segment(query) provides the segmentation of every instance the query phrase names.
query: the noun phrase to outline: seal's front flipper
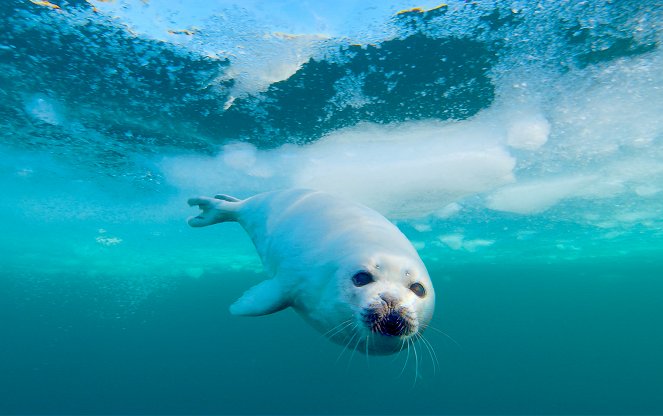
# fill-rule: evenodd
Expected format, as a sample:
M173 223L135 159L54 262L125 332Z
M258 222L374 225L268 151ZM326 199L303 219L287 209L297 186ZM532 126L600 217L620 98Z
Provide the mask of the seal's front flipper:
M199 215L188 219L188 224L193 227L202 227L227 221L236 221L238 203L241 200L224 195L225 198L216 198L202 197L192 198L187 201L190 206L198 206L202 211Z
M248 290L234 303L230 307L230 311L233 315L248 316L259 316L274 313L284 309L290 306L290 298L280 283L275 279L270 279L264 281Z

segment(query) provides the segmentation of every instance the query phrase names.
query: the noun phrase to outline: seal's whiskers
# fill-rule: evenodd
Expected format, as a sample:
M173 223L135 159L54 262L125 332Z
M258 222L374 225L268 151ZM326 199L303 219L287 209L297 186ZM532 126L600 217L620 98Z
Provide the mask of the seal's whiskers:
M414 381L412 386L413 388L417 381L420 377L419 370L419 363L417 350L416 345L413 340L408 339L408 342L411 342L414 354L415 360L415 374Z
M336 363L338 363L338 362L348 348L348 347L359 333L359 332L354 330L359 326L355 323L354 327L352 329L352 336L351 336L349 341L345 344L343 349L336 359ZM346 339L348 338L347 336Z
M362 338L361 337L357 337L357 341L355 344L349 359L346 369L346 371L348 370L352 361L352 359L360 343ZM357 331L357 334L359 334L359 331Z
M440 363L435 349L432 343L426 338L422 335L421 335L423 340L429 345L431 350L433 354L433 356L437 364L437 368L440 369Z
M422 334L418 333L417 332L416 336L425 347L427 350L431 359L431 360L433 367L433 373L436 374L437 366L440 363L437 360L436 354L434 357L434 351L428 340L425 339Z
M395 355L391 362L393 363L394 362L399 358L400 354L402 351L404 347L405 341L403 338L401 341L401 345L398 351Z
M334 327L321 335L323 337L328 335L329 338L332 338L337 335L353 323L353 319L349 319ZM336 331L332 334L329 334L334 331Z
M430 324L429 324L425 326L424 325L422 329L431 329L441 334L451 341L458 347L462 349L462 347L456 340L446 333L435 327L434 327Z
M400 378L403 374L407 366L409 360L410 352L410 347L409 340L404 338L402 346L403 345L405 345L407 340L407 353L405 361L401 371L399 374L397 378Z

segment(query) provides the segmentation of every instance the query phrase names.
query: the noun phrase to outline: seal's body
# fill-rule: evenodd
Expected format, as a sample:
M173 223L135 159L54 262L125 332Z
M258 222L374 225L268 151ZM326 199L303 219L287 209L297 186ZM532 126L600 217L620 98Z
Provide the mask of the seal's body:
M201 197L189 199L189 204L199 206L203 213L189 219L190 226L199 227L227 221L239 222L251 237L270 278L249 290L229 308L234 315L259 316L292 307L311 324L335 342L372 354L388 354L398 351L406 341L420 333L431 319L434 308L434 291L426 269L412 245L396 227L378 213L360 204L317 191L293 189L259 194L245 200L219 194L214 198Z

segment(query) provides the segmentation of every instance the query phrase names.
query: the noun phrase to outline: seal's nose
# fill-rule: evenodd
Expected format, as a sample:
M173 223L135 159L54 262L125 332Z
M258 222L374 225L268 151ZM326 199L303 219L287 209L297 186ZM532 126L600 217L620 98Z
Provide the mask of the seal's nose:
M415 330L415 324L411 315L407 308L403 307L397 297L387 293L382 293L379 295L380 301L365 310L363 318L371 331L387 336L395 336L393 337L408 335L412 334Z
M392 308L396 308L398 305L398 298L388 293L382 293L379 295L382 300L386 303L387 307Z

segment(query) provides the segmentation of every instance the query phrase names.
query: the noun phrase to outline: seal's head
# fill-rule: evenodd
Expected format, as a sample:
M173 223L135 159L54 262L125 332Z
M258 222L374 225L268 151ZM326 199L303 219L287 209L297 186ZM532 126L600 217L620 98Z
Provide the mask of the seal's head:
M435 303L435 294L428 274L422 262L418 259L389 255L380 255L363 262L358 262L354 268L339 270L338 280L345 307L343 313L336 315L346 317L346 322L351 323L338 333L333 334L332 340L363 352L373 354L389 354L397 352L411 339L415 339L427 326L433 314Z

